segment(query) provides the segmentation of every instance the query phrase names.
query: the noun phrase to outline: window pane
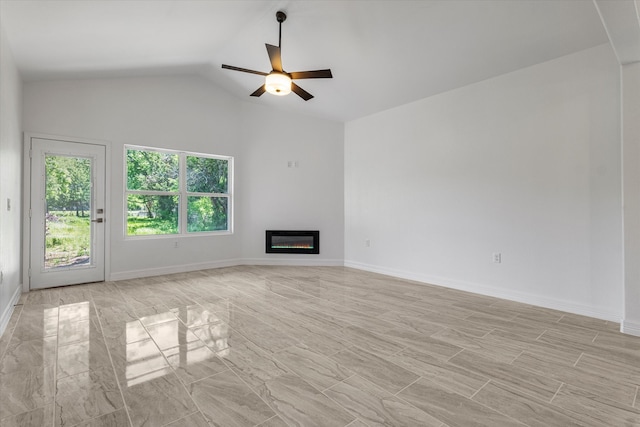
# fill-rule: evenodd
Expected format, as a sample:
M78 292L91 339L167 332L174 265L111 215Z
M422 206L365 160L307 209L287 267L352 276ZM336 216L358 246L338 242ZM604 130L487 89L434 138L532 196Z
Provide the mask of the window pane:
M90 221L91 201L91 160L86 158L78 158L59 155L45 155L45 177L46 199L44 264L46 269L64 267L86 266L91 264L91 225Z
M178 234L178 196L128 195L127 200L127 235L147 235Z
M173 154L142 150L127 149L127 190L179 191L179 155Z
M187 192L212 193L228 193L228 161L220 159L187 156Z
M227 220L228 214L228 198L224 197L188 197L188 213L187 228L188 232L196 232L213 231L228 230L228 224Z

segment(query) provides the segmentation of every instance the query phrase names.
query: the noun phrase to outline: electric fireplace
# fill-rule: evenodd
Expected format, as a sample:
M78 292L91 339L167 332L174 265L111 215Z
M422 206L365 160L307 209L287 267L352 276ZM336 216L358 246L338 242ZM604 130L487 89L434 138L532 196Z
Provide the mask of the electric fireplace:
M277 230L266 230L266 253L278 253L301 254L319 254L319 231Z

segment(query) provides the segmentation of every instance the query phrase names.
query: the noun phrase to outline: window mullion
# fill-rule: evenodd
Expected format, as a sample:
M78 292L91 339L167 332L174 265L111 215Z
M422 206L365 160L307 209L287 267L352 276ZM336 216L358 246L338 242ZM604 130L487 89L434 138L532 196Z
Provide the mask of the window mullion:
M180 153L179 161L180 173L179 179L180 181L179 212L180 232L181 235L187 235L188 207L187 187L186 168L186 153Z

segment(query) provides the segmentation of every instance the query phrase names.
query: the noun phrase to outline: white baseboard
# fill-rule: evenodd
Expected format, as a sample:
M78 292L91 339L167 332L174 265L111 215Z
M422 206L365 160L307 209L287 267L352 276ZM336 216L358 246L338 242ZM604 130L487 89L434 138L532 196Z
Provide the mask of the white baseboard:
M344 266L419 282L432 285L445 287L498 298L557 310L619 323L622 317L621 313L613 312L568 301L516 291L493 287L473 282L469 282L405 271L345 260Z
M240 265L256 265L267 266L271 265L278 266L344 266L344 261L341 259L323 259L301 258L243 258Z
M22 285L17 286L13 295L12 295L8 304L5 308L0 318L0 337L3 334L8 324L14 309L15 304L17 303L20 297L22 289Z
M621 323L621 332L623 333L640 337L640 323L623 320Z
M240 259L231 259L227 260L223 260L201 263L152 268L111 273L109 280L111 281L126 280L138 278L180 273L217 268L236 266L242 264Z
M287 266L344 266L343 260L334 259L322 260L278 258L237 258L232 259L193 264L153 268L111 273L109 280L111 281L126 280L138 278L180 273L217 268L230 267L242 265L264 265Z

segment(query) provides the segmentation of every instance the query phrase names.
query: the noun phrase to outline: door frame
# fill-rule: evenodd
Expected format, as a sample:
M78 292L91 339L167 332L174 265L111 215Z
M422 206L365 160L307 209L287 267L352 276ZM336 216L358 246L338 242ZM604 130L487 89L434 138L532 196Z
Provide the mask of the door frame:
M30 270L31 248L31 220L30 216L31 204L31 145L32 139L48 139L76 143L80 143L104 146L105 150L105 202L106 220L104 223L105 230L104 243L104 265L105 281L110 281L111 263L111 249L110 217L112 213L111 206L111 143L108 141L64 136L29 132L25 132L23 136L23 207L22 211L23 215L22 224L23 231L22 266L22 292L29 292L31 289Z

